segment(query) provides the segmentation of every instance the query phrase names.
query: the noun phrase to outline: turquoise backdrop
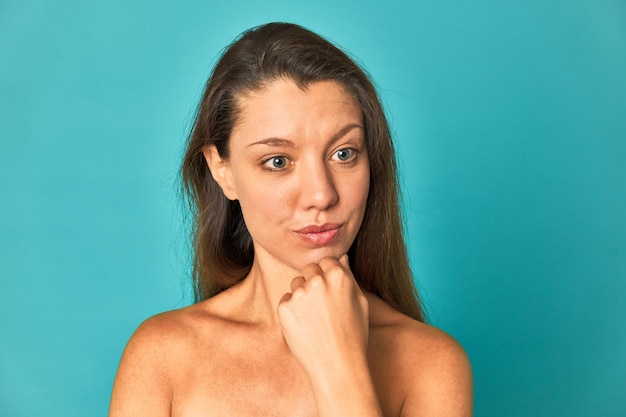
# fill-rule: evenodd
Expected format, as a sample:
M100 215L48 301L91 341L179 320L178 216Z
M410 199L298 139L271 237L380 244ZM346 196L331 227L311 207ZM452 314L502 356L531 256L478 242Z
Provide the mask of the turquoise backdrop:
M626 132L626 4L623 0L431 1L193 1L131 0L87 1L0 0L0 416L86 417L106 415L112 382L123 347L136 326L150 315L189 304L188 259L176 180L182 147L203 85L220 50L244 29L276 19L305 25L342 45L363 63L379 87L397 139L412 264L433 323L455 336L466 348L474 367L476 417L626 416Z

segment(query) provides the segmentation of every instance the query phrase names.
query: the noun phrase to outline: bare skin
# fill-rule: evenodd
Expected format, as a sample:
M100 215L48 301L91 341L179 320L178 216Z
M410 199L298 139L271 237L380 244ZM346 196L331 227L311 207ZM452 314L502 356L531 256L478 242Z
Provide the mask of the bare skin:
M287 347L279 327L258 320L241 296L253 289L241 286L199 304L151 318L138 329L127 348L117 378L110 416L315 416L316 407L311 385L306 373ZM390 308L375 296L368 294L370 321L367 363L382 416L471 416L471 378L469 364L461 347L451 338L435 328L414 321ZM237 305L250 313L247 317L237 311Z
M445 333L404 316L373 295L360 290L345 255L361 225L369 188L369 168L360 109L351 97L335 82L319 82L302 91L290 80L276 80L261 91L239 97L243 111L230 139L230 159L223 160L212 145L203 150L212 173L227 198L239 200L256 252L251 272L242 282L212 298L186 308L158 315L144 322L130 340L118 369L109 417L144 416L363 416L472 416L472 389L470 365L462 348Z

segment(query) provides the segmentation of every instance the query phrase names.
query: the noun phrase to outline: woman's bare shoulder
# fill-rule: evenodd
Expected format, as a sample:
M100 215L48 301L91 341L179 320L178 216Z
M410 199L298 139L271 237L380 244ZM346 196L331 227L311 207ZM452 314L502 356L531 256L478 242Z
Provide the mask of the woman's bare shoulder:
M219 331L223 327L228 325L228 320L212 308L213 300L209 299L186 307L157 314L147 319L139 325L129 341L129 347L133 345L144 350L149 354L153 353L160 355L166 353L168 358L176 357L176 351L194 348L199 343L206 344L207 340L213 340L205 336Z
M185 341L190 335L189 331L193 326L193 305L185 308L160 313L149 318L140 324L131 337L129 345L136 345L140 346L147 345L151 345L156 341L160 342L156 346L163 346L172 343L177 344L177 342Z
M441 330L403 315L389 306L377 297L368 294L371 321L370 340L372 347L372 357L384 357L386 369L394 369L396 378L387 382L402 386L403 392L403 400L402 415L407 416L418 415L441 416L470 416L472 412L472 379L471 366L465 350L453 337Z
M208 300L187 307L158 314L147 319L135 330L124 350L114 383L109 417L132 415L150 415L155 417L169 415L164 410L170 410L174 387L179 385L182 377L186 375L200 353L208 361L217 355L211 355L217 345L211 347L211 343L217 344L218 338L210 336L220 333L220 327L224 327L225 320L211 308L212 301Z

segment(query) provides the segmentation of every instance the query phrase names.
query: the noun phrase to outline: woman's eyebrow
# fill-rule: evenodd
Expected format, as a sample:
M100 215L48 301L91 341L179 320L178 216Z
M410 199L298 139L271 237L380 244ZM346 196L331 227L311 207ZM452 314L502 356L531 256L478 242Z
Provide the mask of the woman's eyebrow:
M263 139L249 144L245 147L250 147L256 145L279 146L291 147L295 147L295 145L292 141L285 139L273 137ZM333 135L330 141L331 143L341 138L347 134L350 130L357 128L364 128L359 124L355 123L351 123L342 128L338 132Z
M364 129L362 128L364 127L357 123L350 123L341 129L335 134L332 136L331 143L341 138L347 134L347 133L353 129L357 128Z
M268 138L248 144L246 147L250 147L254 145L258 145L261 144L271 146L278 146L295 147L294 143L288 140L284 139L271 137L272 138Z

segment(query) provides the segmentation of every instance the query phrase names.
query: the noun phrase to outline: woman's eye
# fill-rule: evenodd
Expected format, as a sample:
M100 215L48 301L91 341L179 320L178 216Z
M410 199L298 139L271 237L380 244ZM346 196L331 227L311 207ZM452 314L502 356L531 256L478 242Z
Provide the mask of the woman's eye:
M349 161L354 158L356 150L349 148L345 148L347 149L342 149L338 150L335 154L336 159L337 159L344 162Z
M275 156L266 161L264 164L267 167L274 170L278 170L282 169L286 167L288 162L287 158L284 156Z

